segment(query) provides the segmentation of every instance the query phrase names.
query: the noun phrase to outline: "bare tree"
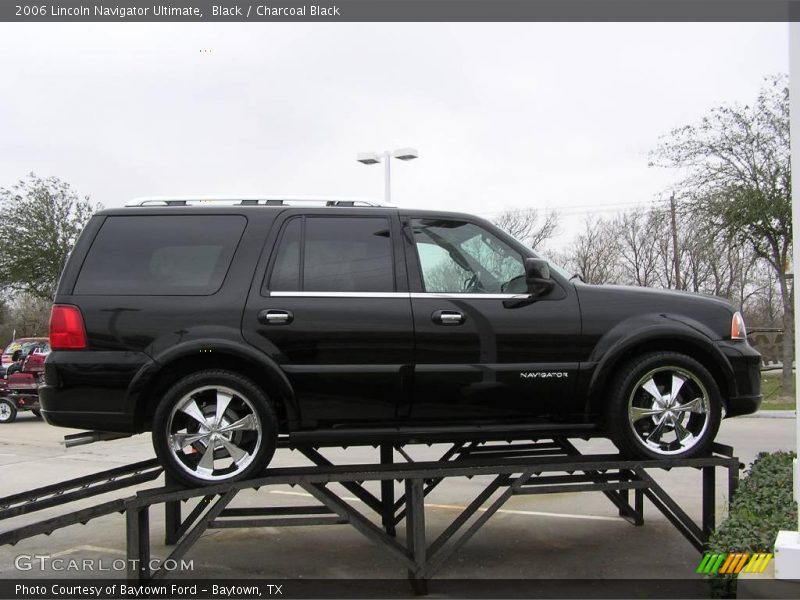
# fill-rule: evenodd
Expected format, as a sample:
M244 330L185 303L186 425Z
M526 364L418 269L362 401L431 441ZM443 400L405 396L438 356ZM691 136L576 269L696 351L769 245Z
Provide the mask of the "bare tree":
M783 359L783 389L789 391L792 381L793 343L793 289L786 275L792 240L791 201L791 173L789 143L789 93L786 76L769 78L755 102L747 106L722 106L714 109L698 123L677 129L664 139L654 152L652 164L678 169L684 175L678 186L679 192L709 224L729 233L730 237L750 246L757 255L769 263L774 270L780 293L784 334Z
M494 223L513 237L524 243L529 247L535 249L552 237L558 231L559 217L558 212L552 211L542 215L538 209L528 208L526 209L507 209L494 219Z
M618 236L620 265L625 282L640 286L654 286L657 282L657 273L659 268L660 232L661 224L652 210L638 209L621 214L616 220L615 225Z
M0 344L4 344L10 340L12 332L16 332L16 337L26 337L47 336L48 330L51 302L52 301L24 293L17 296L6 311L2 325L2 332L5 334Z
M616 229L613 222L599 218L595 219L590 217L585 220L583 232L577 235L571 244L561 254L564 264L571 270L580 275L584 282L593 284L614 283L619 282L620 276L619 264L620 258L620 249Z

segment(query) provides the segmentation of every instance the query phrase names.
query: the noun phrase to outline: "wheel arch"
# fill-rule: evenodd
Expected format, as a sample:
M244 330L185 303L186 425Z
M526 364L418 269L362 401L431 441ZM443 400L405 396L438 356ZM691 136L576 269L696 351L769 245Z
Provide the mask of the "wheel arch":
M680 329L661 330L657 329L631 335L616 342L603 355L593 372L588 391L587 414L602 415L604 402L608 389L620 367L633 358L652 352L677 352L693 358L702 364L711 374L718 386L723 404L723 409L727 409L727 397L737 390L732 368L727 358L709 339L688 328L688 331Z
M157 406L167 389L180 379L191 373L207 369L223 369L238 373L251 379L274 401L281 428L287 430L294 429L300 421L300 415L292 387L282 370L274 361L254 349L226 341L211 340L202 342L195 341L173 347L140 371L131 383L126 403L135 415L137 428L142 431L148 429Z

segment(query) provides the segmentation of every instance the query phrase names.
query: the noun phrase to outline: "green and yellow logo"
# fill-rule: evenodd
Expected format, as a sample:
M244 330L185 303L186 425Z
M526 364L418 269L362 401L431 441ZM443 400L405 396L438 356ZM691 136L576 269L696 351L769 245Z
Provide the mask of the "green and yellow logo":
M741 553L706 553L695 573L702 574L726 574L753 573L760 573L764 571L773 557L773 553L752 553L743 552Z

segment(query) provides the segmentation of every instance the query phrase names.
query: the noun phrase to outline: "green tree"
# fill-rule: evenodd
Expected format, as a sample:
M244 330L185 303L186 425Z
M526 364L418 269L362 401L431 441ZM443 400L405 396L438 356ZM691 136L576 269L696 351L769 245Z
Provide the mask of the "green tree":
M43 179L31 173L28 177L10 188L0 188L0 234L4 247L0 255L0 288L16 292L23 292L40 299L52 299L63 265L78 235L90 217L100 206L91 203L88 196L82 198L66 183L54 177Z
M793 287L786 273L792 250L791 183L788 80L784 75L767 78L755 102L750 105L728 105L714 108L699 123L679 128L664 137L652 155L651 164L679 169L682 176L675 193L681 197L684 210L690 210L695 218L704 220L708 225L751 247L757 256L767 261L775 273L781 298L783 330L783 390L790 390L792 376L794 319L793 314Z

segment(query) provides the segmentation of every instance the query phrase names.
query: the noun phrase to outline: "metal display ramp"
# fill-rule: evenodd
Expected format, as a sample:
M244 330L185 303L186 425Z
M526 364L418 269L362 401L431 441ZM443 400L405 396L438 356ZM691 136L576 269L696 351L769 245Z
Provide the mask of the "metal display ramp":
M475 441L454 443L437 461L414 461L404 445L377 445L378 461L370 464L335 465L323 454L324 448L294 445L286 438L278 445L302 453L313 466L269 468L257 478L199 488L185 488L168 481L163 485L130 493L130 488L158 479L163 471L154 459L0 498L0 545L15 544L25 539L114 513L125 513L128 580L145 581L168 576L167 570L151 570L150 511L155 505L165 506L165 544L175 547L163 562L182 559L208 529L328 525L349 525L380 547L404 567L415 593L426 593L426 583L512 496L573 492L601 492L614 504L619 514L635 526L643 526L645 497L698 551L703 552L715 525L716 468L725 469L729 504L735 491L741 466L731 447L715 443L709 455L685 459L629 459L616 454L582 454L568 438L553 437L520 441ZM425 496L450 478L488 476L489 482L433 541L426 539ZM701 520L699 524L653 479L653 471L686 468L701 470ZM233 502L241 491L287 485L298 486L318 501L315 505L236 507ZM64 514L14 527L15 519L55 506L67 510ZM75 510L74 503L127 489L128 495ZM405 544L396 539L396 527L405 520ZM355 502L337 493L340 486L359 501ZM403 483L403 493L395 499L395 481ZM367 482L377 482L378 494L365 487ZM394 462L395 451L405 462Z

